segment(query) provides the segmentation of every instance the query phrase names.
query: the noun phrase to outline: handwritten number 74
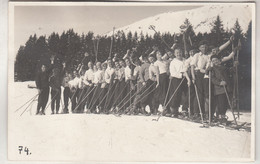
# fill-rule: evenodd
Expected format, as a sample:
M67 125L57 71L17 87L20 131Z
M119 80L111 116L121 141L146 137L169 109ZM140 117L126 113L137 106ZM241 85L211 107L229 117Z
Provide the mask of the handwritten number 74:
M19 154L22 154L23 150L26 154L26 155L30 155L31 153L27 147L19 146L18 145Z

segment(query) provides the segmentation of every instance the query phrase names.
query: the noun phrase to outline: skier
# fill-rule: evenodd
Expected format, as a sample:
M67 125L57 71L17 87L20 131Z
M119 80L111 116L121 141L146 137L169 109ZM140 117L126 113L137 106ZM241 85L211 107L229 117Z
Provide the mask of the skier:
M108 114L108 110L104 108L106 99L107 99L107 94L106 96L108 89L108 87L105 81L105 72L107 68L107 63L105 62L103 63L102 64L102 71L100 77L101 75L101 81L100 79L101 84L100 91L101 92L99 98L99 103L98 107L99 105L99 110L102 114L103 111L104 114Z
M191 81L187 73L187 69L185 66L185 60L182 55L182 51L180 48L176 48L174 52L175 58L171 61L170 66L170 78L172 79L171 81L169 95L173 95L175 91L175 93L174 97L170 100L170 107L171 113L173 116L174 117L178 117L179 113L178 114L178 109L180 105L181 99L181 95L184 89L190 86ZM182 78L186 78L188 80L183 82L182 82ZM178 88L179 84L181 86Z
M51 77L50 78L51 95L51 110L52 110L51 114L54 114L55 108L55 103L56 105L56 114L58 114L60 105L61 93L61 86L62 80L61 76L60 72L61 73L59 69L58 68L54 68L53 71L53 73Z
M133 104L129 104L131 105L130 107L130 111L128 113L129 115L134 114L136 115L139 114L140 103L139 101L141 98L142 91L143 85L141 78L141 61L138 59L137 58L134 62L136 66L134 69L134 74L133 72L132 80L137 80L137 91L136 91L137 93L134 98ZM145 114L143 110L142 114Z
M141 66L140 77L143 86L143 90L142 97L140 97L141 101L140 100L141 109L141 113L142 113L148 116L149 115L152 113L147 113L147 111L145 109L146 106L148 105L151 110L152 106L152 101L148 98L152 97L152 93L149 94L150 90L151 92L150 86L152 85L152 81L149 78L149 70L150 64L147 56L142 56L142 58L144 62Z
M125 70L125 82L127 86L126 89L126 94L127 98L121 103L125 105L121 108L125 108L125 113L128 113L130 110L129 105L130 107L131 102L133 102L133 98L131 98L132 94L134 94L134 86L132 80L133 73L134 67L131 63L130 60L130 58L126 57L125 60L126 65ZM131 101L128 101L129 100Z
M51 61L51 65L49 69L47 70L46 66L44 63L41 67L41 71L37 74L36 79L36 86L38 90L38 95L39 93L38 99L37 110L36 115L45 115L45 108L47 104L49 96L49 76L54 66L54 57L53 55L50 59Z
M68 72L70 71L65 71L65 75L63 79L62 85L64 88L63 92L64 106L63 113L69 113L68 110L68 102L71 97L71 91L70 93L69 83L68 83L71 79L72 81L72 77L70 73Z
M156 56L157 60L154 62L154 66L157 66L159 70L159 78L160 80L159 85L157 90L158 94L157 96L158 102L158 104L164 105L164 103L168 87L169 79L169 66L167 60L162 58L162 54L158 49L156 52Z
M202 114L205 114L204 102L204 88L206 88L208 81L206 81L204 80L206 67L208 60L209 62L209 58L208 53L209 55L208 46L208 45L206 41L205 40L201 40L199 44L199 48L200 52L196 53L190 63L191 67L192 81L197 88L198 92L198 97L200 103ZM201 119L199 118L200 116L199 109L198 100L196 101L194 101L194 115L193 119Z
M190 96L186 96L186 102L185 100L183 104L184 106L191 105L189 106L190 110L190 116L192 117L194 113L194 104L195 102L193 101L196 101L195 96L195 90L193 82L192 84L191 82L188 92L191 92L186 94ZM189 52L189 58L185 60L185 67L187 68L187 72L190 79L192 79L191 72L191 62L193 59L195 52L196 54L196 49L193 47L192 46ZM190 103L190 104L188 103L189 101Z
M113 92L115 88L114 80L115 76L115 72L114 65L113 61L110 58L107 60L108 66L105 72L105 82L107 83L108 87L108 93L107 98L105 104L105 108L107 108L106 110L110 111L111 112L112 105L112 101L114 96Z
M102 112L99 109L98 111L96 110L100 101L99 102L99 97L101 93L102 76L102 71L101 62L97 62L96 65L97 71L93 73L93 79L92 84L93 82L94 87L96 87L96 91L92 94L94 96L90 96L93 98L92 103L90 107L90 111L95 114Z
M158 100L158 87L160 83L159 78L159 69L158 67L154 65L155 59L155 54L149 54L149 58L148 59L150 63L149 70L149 76L150 80L154 82L155 83L152 83L153 86L151 88L152 91L155 87L156 89L152 92L154 93L151 93L150 101L152 101L152 105L151 105L152 107L150 109L151 114L155 115L157 114L159 105Z
M83 105L84 107L87 103L87 107L90 107L90 104L89 104L91 100L93 93L92 91L94 86L93 87L94 74L93 65L92 61L89 61L88 64L88 69L85 73L84 75L84 79L83 81L86 87L85 86L85 90L86 90L84 95L89 95L85 98L85 99L83 103ZM87 109L87 114L89 111L89 109ZM86 96L82 96L84 97Z
M72 110L71 108L72 113L73 113L77 112L74 110L77 104L79 96L79 88L78 90L81 80L79 73L75 70L73 73L74 75L74 79L70 81L69 80L69 85L72 95L71 99L72 105Z
M216 106L218 110L217 115L220 122L223 123L227 121L226 117L226 113L228 106L227 98L226 95L224 87L226 87L228 92L232 91L231 90L230 84L227 72L228 72L226 67L222 65L221 66L221 61L220 57L216 55L212 55L211 58L212 64L213 62L213 67L210 68L210 69L212 73L212 82L214 85L214 98L216 102ZM214 114L215 108L214 107L213 111Z

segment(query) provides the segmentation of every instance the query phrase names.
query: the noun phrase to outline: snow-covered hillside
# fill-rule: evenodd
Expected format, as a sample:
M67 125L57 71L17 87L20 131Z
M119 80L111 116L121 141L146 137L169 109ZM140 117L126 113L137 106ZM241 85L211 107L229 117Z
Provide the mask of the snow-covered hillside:
M9 94L8 123L8 152L9 160L39 160L79 161L97 162L108 161L199 161L224 161L228 160L237 161L246 161L250 160L251 148L252 143L251 132L231 130L217 127L204 128L200 128L200 124L185 121L166 117L162 117L158 122L152 120L158 116L132 116L122 115L122 117L116 117L112 115L82 114L66 114L50 115L51 108L49 105L44 116L35 115L37 103L36 101L25 111L25 107L16 112L14 111L22 105L37 93L37 89L28 89L26 85L35 85L35 82L17 82L12 84ZM251 113L242 112L240 121L251 122ZM27 156L23 153L19 154L18 146L26 146L32 154ZM227 113L232 118L230 112Z
M136 31L139 35L142 31L144 34L153 35L155 31L149 30L149 25L154 25L159 32L163 33L167 32L174 33L180 33L180 27L183 23L186 18L188 18L194 28L195 33L199 33L210 32L212 25L213 21L216 20L218 14L223 22L224 28L225 29L231 30L234 26L236 20L238 19L239 22L243 31L246 32L249 23L252 19L252 10L250 5L240 4L223 4L221 5L208 5L190 10L177 11L173 11L156 15L136 22L132 24L119 28L115 29L115 33L122 30L126 33L130 32L128 31L134 32ZM112 35L112 31L106 35L111 36Z

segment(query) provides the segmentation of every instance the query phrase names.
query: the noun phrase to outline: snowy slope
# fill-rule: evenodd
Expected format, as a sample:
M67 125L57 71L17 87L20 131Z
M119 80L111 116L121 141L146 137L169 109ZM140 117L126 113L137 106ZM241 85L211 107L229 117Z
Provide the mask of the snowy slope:
M162 33L168 32L172 33L180 33L180 25L182 25L185 19L188 18L194 28L195 33L199 33L210 32L211 25L215 21L218 14L223 22L224 29L232 29L237 18L244 32L246 32L249 23L252 18L251 13L251 6L243 4L238 4L232 5L226 4L222 5L209 5L197 8L191 10L177 11L175 12L173 11L156 15L136 22L132 24L116 29L115 28L115 33L122 30L126 33L130 32L128 31L134 32L136 31L139 35L142 31L144 35L145 34L153 35L154 31L148 29L149 26L152 25L156 26L156 29ZM112 35L112 31L107 34L108 36Z
M34 82L17 82L12 85L13 90L9 92L8 125L8 150L9 160L36 160L83 161L95 161L99 162L106 161L184 161L224 161L228 160L237 161L239 160L246 161L250 160L251 133L244 131L238 131L215 127L205 128L200 128L200 124L193 123L177 119L163 117L157 122L151 120L158 116L128 116L116 117L112 115L80 114L68 114L50 115L50 106L47 108L45 116L35 116L37 101L34 102L22 116L20 116L24 109L23 108L16 112L14 111L37 93L37 89L28 89L27 84L34 85ZM18 154L18 146L27 146L32 154L27 156L23 154ZM243 113L240 121L245 121L250 122L251 113ZM228 115L231 116L229 111Z

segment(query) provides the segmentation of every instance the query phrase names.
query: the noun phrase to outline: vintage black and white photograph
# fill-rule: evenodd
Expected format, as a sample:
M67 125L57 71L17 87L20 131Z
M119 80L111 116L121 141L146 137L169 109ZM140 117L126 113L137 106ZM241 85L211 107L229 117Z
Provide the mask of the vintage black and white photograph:
M196 162L200 161L217 162L249 162L255 160L255 63L255 3L219 3L163 2L159 3L151 2L15 2L9 2L9 45L8 68L8 160L20 161L127 162Z

